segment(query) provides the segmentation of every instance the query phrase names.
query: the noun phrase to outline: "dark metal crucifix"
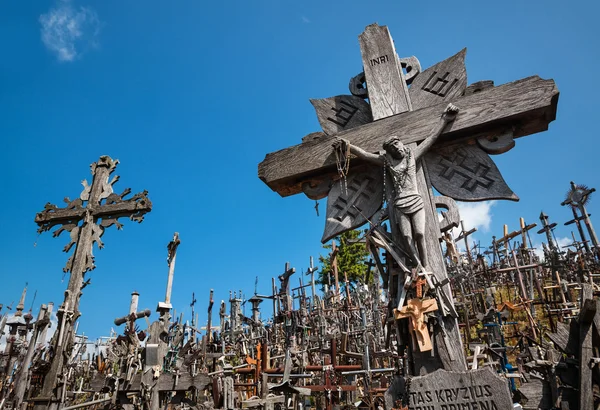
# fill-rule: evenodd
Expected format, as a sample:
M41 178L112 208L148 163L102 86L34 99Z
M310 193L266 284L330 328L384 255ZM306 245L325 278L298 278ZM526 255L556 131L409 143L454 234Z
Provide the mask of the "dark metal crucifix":
M105 228L114 225L121 230L122 224L117 220L122 217L128 217L133 221L142 222L144 214L152 210L152 204L147 195L147 190L139 193L128 199L124 198L132 192L128 187L120 195L114 193L113 186L119 179L118 175L109 181L110 176L116 168L118 161L102 155L97 162L91 164L92 182L90 186L86 180L82 180L83 190L77 199L65 198L66 207L60 208L50 203L46 204L43 211L36 215L35 220L39 227L38 232L48 231L57 225L59 228L52 233L55 238L65 231L70 233L70 242L64 247L64 252L69 252L74 245L75 251L68 260L63 272L70 272L68 287L65 293L64 301L57 314L59 324L57 332L60 336L56 340L55 352L48 372L45 377L43 388L39 396L33 399L37 408L56 409L62 396L62 389L66 389L66 380L62 372L73 346L75 322L80 315L78 308L85 273L94 269L94 257L92 251L95 242L100 250L103 246L101 239Z

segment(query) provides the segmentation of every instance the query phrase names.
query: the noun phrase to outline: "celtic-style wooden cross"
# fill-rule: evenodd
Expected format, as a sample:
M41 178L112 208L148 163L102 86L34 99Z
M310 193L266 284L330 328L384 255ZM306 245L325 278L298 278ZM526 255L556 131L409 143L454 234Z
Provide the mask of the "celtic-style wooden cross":
M81 181L84 189L78 198L71 200L67 197L63 200L68 204L64 209L50 203L46 204L44 210L36 215L35 220L39 227L38 232L48 231L57 225L59 228L52 233L55 238L65 231L70 233L70 241L63 250L68 253L74 245L76 249L67 262L63 272L70 272L68 287L65 293L64 301L57 314L58 318L57 340L50 368L45 377L42 391L39 397L35 399L36 408L56 408L62 395L60 390L67 387L64 381L63 368L70 355L74 340L74 324L80 314L78 308L85 273L94 269L93 244L97 244L99 249L103 248L102 236L105 228L115 224L119 230L123 226L118 220L122 217L128 217L134 221L141 222L144 215L153 208L145 190L128 199L124 198L131 193L131 189L127 188L120 195L114 193L113 186L119 179L118 175L109 181L110 176L118 165L118 160L113 160L108 156L101 156L98 162L91 164L92 182L90 186L86 180Z
M443 321L434 334L436 356L414 352L415 374L427 373L441 367L450 370L464 370L466 366L450 289L440 247L440 229L446 230L459 225L454 199L468 201L495 199L517 200L488 154L500 154L514 147L514 138L544 131L555 118L558 98L558 91L553 81L532 77L496 87L489 81L466 85L465 50L421 72L416 58L399 59L387 27L372 24L359 36L364 72L350 80L351 94L311 101L324 131L305 136L301 144L268 154L258 168L258 175L269 187L283 196L304 192L311 200L328 196L327 219L323 241L377 218L382 205L384 181L381 169L356 159L344 164L332 147L332 142L340 138L368 153L379 153L388 137L395 135L404 145L414 149L430 135L432 129L450 103L459 108L458 116L444 128L436 142L416 167L418 191L422 197L426 214L425 245L428 251L428 271L432 272L438 292ZM437 207L449 210L446 215L451 218L438 223ZM434 197L432 187L444 195ZM388 205L391 198L386 191Z

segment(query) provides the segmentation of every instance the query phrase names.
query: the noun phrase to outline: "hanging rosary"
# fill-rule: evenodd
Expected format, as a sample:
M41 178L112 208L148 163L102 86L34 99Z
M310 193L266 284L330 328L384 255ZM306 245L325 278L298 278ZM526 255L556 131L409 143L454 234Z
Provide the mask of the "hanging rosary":
M336 162L338 173L340 177L341 184L342 190L347 197L347 176L349 171L350 161L350 145L345 139L340 139L340 144L336 146L334 150L336 157Z

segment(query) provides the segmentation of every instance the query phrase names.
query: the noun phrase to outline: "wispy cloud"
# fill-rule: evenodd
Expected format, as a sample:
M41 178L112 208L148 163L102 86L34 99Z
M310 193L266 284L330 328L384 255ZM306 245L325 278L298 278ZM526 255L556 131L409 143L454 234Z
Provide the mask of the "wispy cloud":
M311 22L306 16L302 15L301 18L302 22L306 24L312 23Z
M556 243L562 251L566 251L567 249L567 245L569 245L573 243L573 242L572 238L564 237L560 237L556 238ZM541 242L537 242L533 244L534 251L536 254L540 259L544 259L544 255L542 243Z
M458 210L465 229L468 231L475 228L480 232L488 232L491 224L493 214L491 213L491 209L496 203L496 201L474 202L475 203L459 202L457 201ZM452 235L455 239L459 237L461 233L461 228L460 226L452 230ZM459 251L464 252L465 250L465 246L463 240L457 245ZM476 236L469 236L470 247ZM441 221L441 214L437 214L440 218Z
M465 202L457 202L460 216L464 224L465 229L469 230L476 227L478 231L484 232L488 232L491 224L493 214L491 213L491 209L496 203L496 201L486 201L484 202L475 202L471 203ZM455 228L454 233L455 237L459 235L461 230L460 228Z
M41 26L41 38L45 46L56 56L59 61L68 62L73 61L82 54L81 53L97 44L97 39L101 26L96 12L92 9L88 7L73 7L71 0L58 0L52 8L46 13L41 15L39 19Z

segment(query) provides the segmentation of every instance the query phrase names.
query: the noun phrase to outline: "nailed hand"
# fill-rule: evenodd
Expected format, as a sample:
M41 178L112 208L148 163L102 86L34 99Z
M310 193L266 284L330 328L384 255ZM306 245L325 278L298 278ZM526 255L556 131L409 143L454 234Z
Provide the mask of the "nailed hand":
M450 103L446 108L443 115L445 119L445 120L449 122L454 120L456 117L459 111L460 111L458 107Z

